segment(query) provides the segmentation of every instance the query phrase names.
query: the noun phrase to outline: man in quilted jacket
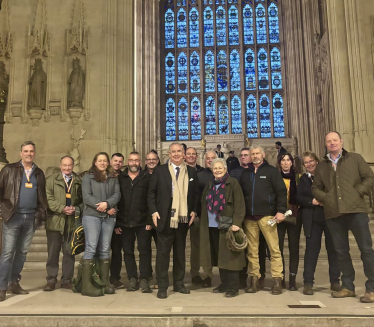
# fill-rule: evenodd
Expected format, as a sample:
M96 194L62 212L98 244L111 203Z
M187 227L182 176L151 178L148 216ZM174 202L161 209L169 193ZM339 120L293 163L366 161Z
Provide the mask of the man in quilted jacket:
M351 230L355 238L361 253L365 274L368 279L365 284L366 288L365 294L360 298L361 302L369 303L374 301L374 253L369 225L369 218L366 211L364 195L370 193L374 182L374 174L362 156L356 153L348 152L343 148L343 140L338 132L333 131L328 133L325 138L326 147L328 152L323 161L317 166L312 187L312 191L317 201L323 203L327 224L330 230L338 257L339 267L342 273L342 290L332 292L333 298L355 297L355 272L349 252L349 246L348 231Z

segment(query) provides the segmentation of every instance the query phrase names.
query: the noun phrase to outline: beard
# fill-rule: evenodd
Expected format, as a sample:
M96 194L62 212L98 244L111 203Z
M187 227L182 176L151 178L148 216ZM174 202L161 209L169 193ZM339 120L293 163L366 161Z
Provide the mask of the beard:
M129 166L129 170L134 173L139 171L140 167L141 166Z

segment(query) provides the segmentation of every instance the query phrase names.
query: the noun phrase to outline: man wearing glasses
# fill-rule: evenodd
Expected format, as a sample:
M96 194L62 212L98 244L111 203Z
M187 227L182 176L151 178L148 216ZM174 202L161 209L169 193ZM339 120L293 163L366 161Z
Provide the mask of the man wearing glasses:
M146 156L146 161L145 159L146 165L146 169L149 174L152 174L157 165L159 165L160 160L159 159L157 152L155 150L151 150Z

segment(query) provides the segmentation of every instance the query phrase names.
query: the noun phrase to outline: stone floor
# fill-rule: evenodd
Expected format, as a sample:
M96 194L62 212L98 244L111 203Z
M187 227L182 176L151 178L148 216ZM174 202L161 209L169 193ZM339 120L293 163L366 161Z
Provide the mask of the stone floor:
M23 271L21 286L30 291L30 295L8 295L6 301L0 303L0 326L60 326L161 326L189 326L200 327L223 326L230 324L236 326L301 326L374 326L374 304L361 304L359 298L364 292L365 278L361 262L355 262L356 274L356 298L334 299L330 296L327 261L323 260L318 263L314 296L302 295L302 261L297 279L299 290L294 292L286 291L281 295L275 296L270 294L271 279L266 279L266 289L255 294L246 294L242 289L239 296L228 299L222 294L212 294L212 288L204 289L190 285L190 275L186 274L186 286L193 290L189 296L169 291L167 299L161 300L156 297L157 291L150 294L143 294L139 291L130 293L125 290L117 290L116 294L95 298L85 297L67 290L59 288L52 292L43 292L46 271L36 270ZM318 305L322 308L289 308L288 305L299 305L301 304ZM219 282L218 271L214 270L213 286L217 286Z

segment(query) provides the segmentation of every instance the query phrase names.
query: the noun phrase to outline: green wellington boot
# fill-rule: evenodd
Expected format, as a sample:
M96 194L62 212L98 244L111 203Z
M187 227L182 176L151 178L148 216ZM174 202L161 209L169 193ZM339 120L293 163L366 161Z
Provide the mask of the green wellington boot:
M109 257L108 259L101 259L99 260L100 264L100 278L105 286L105 294L114 294L115 292L115 288L110 284L109 279L110 261Z
M82 295L90 296L92 297L103 296L104 294L104 285L96 273L94 260L84 259L81 260L82 266L82 292L81 290Z

